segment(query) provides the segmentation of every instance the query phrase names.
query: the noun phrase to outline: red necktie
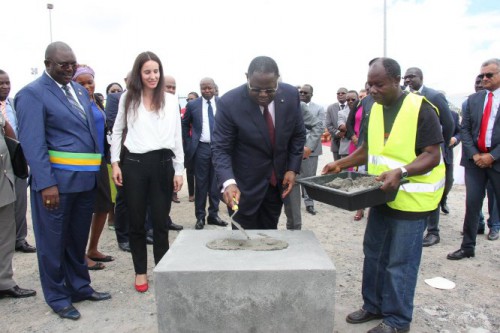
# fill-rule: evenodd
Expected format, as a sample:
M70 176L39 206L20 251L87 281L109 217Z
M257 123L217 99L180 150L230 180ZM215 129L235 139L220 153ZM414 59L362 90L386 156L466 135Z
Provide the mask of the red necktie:
M264 110L263 115L265 119L268 129L268 131L273 149L274 151L275 141L275 128L274 126L272 117L269 111L268 106L264 106ZM277 180L276 175L274 169L274 162L273 165L273 169L271 177L270 182L272 186L276 186L277 184Z
M484 153L488 152L486 146L486 135L488 124L488 123L491 113L493 101L493 93L489 92L487 101L486 106L483 113L478 141L478 147L480 151Z

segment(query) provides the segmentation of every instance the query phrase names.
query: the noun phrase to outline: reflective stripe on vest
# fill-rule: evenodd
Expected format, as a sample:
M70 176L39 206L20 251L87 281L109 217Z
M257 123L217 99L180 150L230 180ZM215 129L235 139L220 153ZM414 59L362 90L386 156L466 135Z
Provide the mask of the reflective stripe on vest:
M368 173L376 175L411 163L416 159L415 148L418 118L423 97L415 94L409 94L405 98L395 120L390 134L386 142L384 136L384 117L382 105L375 103L372 108L369 121L368 134ZM426 174L408 177L409 183L401 186L395 200L387 204L394 209L411 212L424 212L436 209L440 201L444 189L445 175L444 163L441 156L439 165Z

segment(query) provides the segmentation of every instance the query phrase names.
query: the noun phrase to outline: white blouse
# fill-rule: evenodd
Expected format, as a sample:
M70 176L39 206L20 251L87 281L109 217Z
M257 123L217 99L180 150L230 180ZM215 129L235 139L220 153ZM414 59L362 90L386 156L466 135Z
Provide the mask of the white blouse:
M157 112L151 112L146 110L142 98L137 111L135 115L129 110L128 118L125 122L125 102L127 92L124 92L120 98L118 111L113 128L111 148L111 163L118 162L120 158L122 134L125 127L129 127L124 144L130 152L140 154L162 149L170 149L174 153L173 164L175 175L182 175L184 168L184 157L182 139L181 116L179 110L178 100L176 96L165 92L165 104L163 108Z

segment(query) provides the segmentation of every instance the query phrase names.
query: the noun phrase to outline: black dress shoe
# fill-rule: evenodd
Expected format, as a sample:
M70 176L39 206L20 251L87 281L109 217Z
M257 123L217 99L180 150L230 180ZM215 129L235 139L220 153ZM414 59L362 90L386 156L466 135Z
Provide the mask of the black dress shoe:
M483 226L478 228L477 234L483 235L485 232L484 224Z
M449 214L449 208L446 202L442 202L440 206L441 206L441 211L445 214Z
M78 310L72 305L71 305L64 308L57 312L57 313L61 318L66 319L76 320L80 318L81 315L80 314Z
M398 329L390 326L382 322L383 323L381 323L375 327L369 330L367 333L405 333L410 331L410 329L409 327L401 329Z
M440 237L437 235L432 234L428 234L424 237L422 246L425 247L433 246L434 245L440 242Z
M131 251L130 247L129 242L124 242L122 243L118 243L119 248L123 251L127 252L131 252Z
M154 244L154 240L152 236L147 235L146 238L146 242L149 246L150 245Z
M21 245L16 247L15 250L16 251L26 253L34 253L36 252L36 248L30 245L26 242L25 242Z
M491 230L490 228L490 231L488 235L488 240L495 241L493 240L498 240L499 238L499 232L495 230Z
M8 297L19 298L24 298L34 296L36 295L36 291L33 290L20 288L19 286L15 285L15 286L9 289L4 290L0 290L0 298Z
M307 206L306 209L306 211L312 215L316 215L317 212L315 210L313 206Z
M176 224L172 222L173 223L169 224L169 227L168 225L169 230L178 231L179 231L183 230L183 226Z
M366 322L377 319L381 319L384 317L380 314L374 314L367 311L363 309L360 309L350 314L346 317L346 321L349 323L353 324L357 324Z
M197 220L195 225L195 229L200 230L204 228L204 224L205 224L204 220L198 219L200 220Z
M464 258L474 257L475 256L474 252L467 252L461 249L460 249L456 251L448 254L447 257L447 259L452 260L460 260Z
M221 219L219 216L214 217L210 217L210 215L207 219L207 223L211 225L215 225L224 227L225 226L229 225Z
M93 301L101 301L111 299L111 294L106 292L100 292L94 291L91 295L86 298L86 300Z

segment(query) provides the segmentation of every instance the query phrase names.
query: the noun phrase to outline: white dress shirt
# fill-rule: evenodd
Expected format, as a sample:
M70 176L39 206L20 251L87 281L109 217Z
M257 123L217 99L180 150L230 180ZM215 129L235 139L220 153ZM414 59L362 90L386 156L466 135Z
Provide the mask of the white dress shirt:
M135 113L130 110L126 121L125 118L125 103L127 92L124 92L120 99L118 111L113 129L111 149L111 163L120 161L121 143L123 130L126 126L128 129L124 144L131 153L143 154L152 151L163 149L170 149L174 153L173 164L175 175L182 175L184 168L184 156L182 142L181 118L179 109L177 96L165 92L165 103L164 108L156 112L146 110L142 99Z
M200 141L206 143L210 143L211 141L211 136L209 123L208 110L208 104L206 99L202 97L202 132L200 136ZM216 113L216 108L215 97L210 100L213 111L213 112L214 118Z

